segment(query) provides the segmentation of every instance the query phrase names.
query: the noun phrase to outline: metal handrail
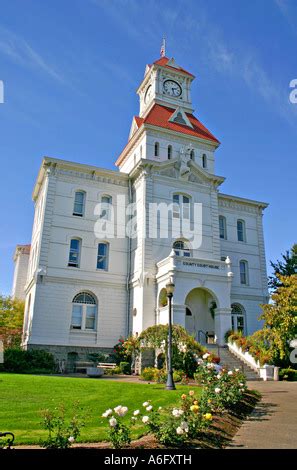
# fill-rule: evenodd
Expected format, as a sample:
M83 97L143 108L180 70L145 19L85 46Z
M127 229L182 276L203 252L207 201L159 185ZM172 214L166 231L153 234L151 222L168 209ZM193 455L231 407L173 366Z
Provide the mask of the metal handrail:
M7 440L7 448L10 449L14 442L15 437L13 433L11 432L5 432L1 433L0 431L0 438L2 437L11 436L11 438Z

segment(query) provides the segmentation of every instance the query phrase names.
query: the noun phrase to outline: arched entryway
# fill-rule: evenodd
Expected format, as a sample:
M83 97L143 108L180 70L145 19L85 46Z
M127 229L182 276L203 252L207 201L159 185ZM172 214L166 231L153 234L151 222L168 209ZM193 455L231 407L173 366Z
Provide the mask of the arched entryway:
M214 320L214 310L218 305L218 301L212 292L204 288L193 288L187 295L185 301L186 308L185 317L185 327L190 334L194 335L195 339L201 343L207 343L209 337L214 336L215 327Z

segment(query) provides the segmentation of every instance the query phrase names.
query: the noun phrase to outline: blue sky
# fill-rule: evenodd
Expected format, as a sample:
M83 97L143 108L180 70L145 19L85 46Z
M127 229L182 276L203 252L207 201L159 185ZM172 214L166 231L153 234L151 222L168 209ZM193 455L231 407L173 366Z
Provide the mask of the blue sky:
M264 218L267 260L276 259L296 241L297 105L289 102L289 82L297 76L297 2L293 0L136 0L12 0L1 3L0 34L0 76L5 88L5 102L0 105L0 139L2 219L0 229L0 293L10 293L13 271L12 255L16 244L30 243L33 214L32 189L43 155L111 168L127 140L132 116L138 113L138 101L135 91L143 76L145 65L158 58L163 33L167 40L167 54L197 77L193 84L192 96L197 115L222 143L216 154L216 173L228 178L220 190L226 193L270 202Z

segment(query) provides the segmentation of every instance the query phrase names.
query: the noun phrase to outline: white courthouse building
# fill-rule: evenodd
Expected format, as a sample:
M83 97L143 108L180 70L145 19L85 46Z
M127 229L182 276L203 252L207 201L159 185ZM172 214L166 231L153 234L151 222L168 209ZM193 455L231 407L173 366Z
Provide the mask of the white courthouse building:
M23 347L48 349L61 359L76 353L82 358L87 352L110 351L121 336L126 337L130 332L139 333L151 325L168 323L168 310L164 288L171 278L175 284L173 303L173 322L182 325L203 344L213 334L218 344L224 344L224 335L228 329L242 330L249 335L260 327L258 317L261 312L259 304L267 302L268 297L262 219L266 203L225 194L220 190L225 178L215 173L215 153L220 143L194 115L191 97L191 88L194 76L165 56L145 68L144 78L137 91L140 103L139 115L133 118L128 142L116 161L117 171L47 157L43 159L33 193L35 212L29 264L24 290L26 296ZM166 211L152 224L150 218L152 203L170 207L171 224L186 222L195 235L194 239L178 233L161 236L158 229ZM108 233L98 236L98 226L111 228L115 218L117 222L114 237ZM136 232L136 236L127 236L127 222ZM132 202L136 212L125 211ZM201 218L195 219L194 204Z

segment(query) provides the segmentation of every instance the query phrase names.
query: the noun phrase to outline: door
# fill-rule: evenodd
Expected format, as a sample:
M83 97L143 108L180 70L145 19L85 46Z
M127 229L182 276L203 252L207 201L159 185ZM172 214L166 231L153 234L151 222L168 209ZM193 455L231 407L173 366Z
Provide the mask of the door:
M245 326L244 315L236 314L232 314L232 330L238 332L242 332L243 335L245 331Z

